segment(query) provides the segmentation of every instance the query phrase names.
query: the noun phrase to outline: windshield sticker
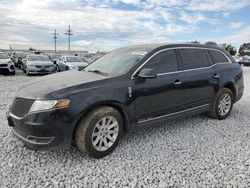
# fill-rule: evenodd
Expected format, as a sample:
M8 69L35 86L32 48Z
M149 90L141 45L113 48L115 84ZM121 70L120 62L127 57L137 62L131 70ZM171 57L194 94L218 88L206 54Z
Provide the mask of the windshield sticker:
M134 51L130 54L135 55L139 55L143 56L147 54L147 52L145 51Z

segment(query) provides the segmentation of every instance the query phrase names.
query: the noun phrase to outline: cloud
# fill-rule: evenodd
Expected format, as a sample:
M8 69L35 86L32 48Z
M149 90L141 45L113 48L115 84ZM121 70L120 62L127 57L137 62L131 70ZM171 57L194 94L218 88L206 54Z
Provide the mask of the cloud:
M58 49L67 49L67 37L64 33L70 24L74 34L72 37L72 48L93 50L98 48L101 50L108 50L119 47L138 43L161 42L167 42L179 40L193 40L194 36L204 31L203 25L213 27L213 31L216 30L218 25L223 23L223 17L230 18L227 16L232 14L234 10L242 8L250 4L250 2L245 0L240 0L236 3L232 5L233 0L216 0L212 1L208 0L145 0L141 1L137 0L105 0L101 1L93 0L45 0L41 1L35 0L0 0L0 21L1 25L0 36L0 47L7 48L11 43L13 47L17 46L27 48L31 46L43 49L48 48L53 50L53 38L51 34L56 28L59 33L58 40ZM240 23L232 22L227 26L233 29L240 28ZM249 36L245 34L235 33L235 41L237 37ZM224 28L219 31L223 32Z
M230 22L229 25L230 28L234 29L238 29L242 27L243 27L244 23L242 22Z
M218 20L216 19L206 17L202 14L198 13L191 14L193 13L190 14L189 12L189 14L185 12L182 12L180 15L180 19L185 22L191 24L196 25L198 23L202 22L206 22L212 25L216 25L218 22Z
M236 10L247 6L250 5L250 1L248 0L237 0L239 1L231 0L202 0L204 1L198 0L192 0L188 7L189 10L209 11L213 12L216 11L225 11Z

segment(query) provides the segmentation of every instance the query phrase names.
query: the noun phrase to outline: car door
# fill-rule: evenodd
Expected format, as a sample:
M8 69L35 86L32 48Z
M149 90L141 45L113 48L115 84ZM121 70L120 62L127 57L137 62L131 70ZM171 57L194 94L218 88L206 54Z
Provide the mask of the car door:
M135 113L138 123L142 123L150 121L161 118L169 114L179 111L183 109L183 104L182 81L182 72L178 71L179 67L178 58L176 54L176 50L164 50L156 54L151 58L148 61L140 70L147 68L154 69L155 73L157 74L157 78L147 79L141 79L135 76L134 80L134 84L132 88L131 87L134 97Z
M214 66L211 58L208 52L209 51L205 49L193 48L182 48L184 49L179 49L184 77L183 93L185 96L185 104L187 108L205 107L210 105L219 87L221 76L220 69L216 66Z

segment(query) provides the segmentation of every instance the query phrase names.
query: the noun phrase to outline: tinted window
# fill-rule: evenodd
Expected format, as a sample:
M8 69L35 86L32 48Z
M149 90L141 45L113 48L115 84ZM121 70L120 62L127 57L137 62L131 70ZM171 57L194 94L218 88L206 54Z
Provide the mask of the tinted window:
M219 63L228 62L228 60L222 53L218 51L210 50L210 53L215 63Z
M149 61L145 66L145 68L151 68L155 70L157 74L158 73L163 73L177 71L178 69L178 65L176 55L174 50L166 50L156 55L151 59Z
M207 54L206 50L200 49L182 49L180 50L183 66L183 67L185 70L188 69L192 69L197 68L206 67L210 65Z

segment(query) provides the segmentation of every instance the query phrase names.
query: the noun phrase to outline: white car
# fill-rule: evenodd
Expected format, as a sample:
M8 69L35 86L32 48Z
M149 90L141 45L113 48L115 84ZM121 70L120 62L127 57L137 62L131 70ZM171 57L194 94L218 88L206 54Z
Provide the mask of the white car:
M27 76L33 74L50 74L55 72L55 67L54 63L50 60L48 56L44 55L28 55L26 59L24 61L24 70L23 70L26 74Z
M85 62L78 56L62 56L57 62L57 70L58 72L68 70L73 70L73 69L81 71L82 70L89 65L89 64Z
M0 52L0 73L15 75L15 68L14 63L10 58L8 54L3 52Z

